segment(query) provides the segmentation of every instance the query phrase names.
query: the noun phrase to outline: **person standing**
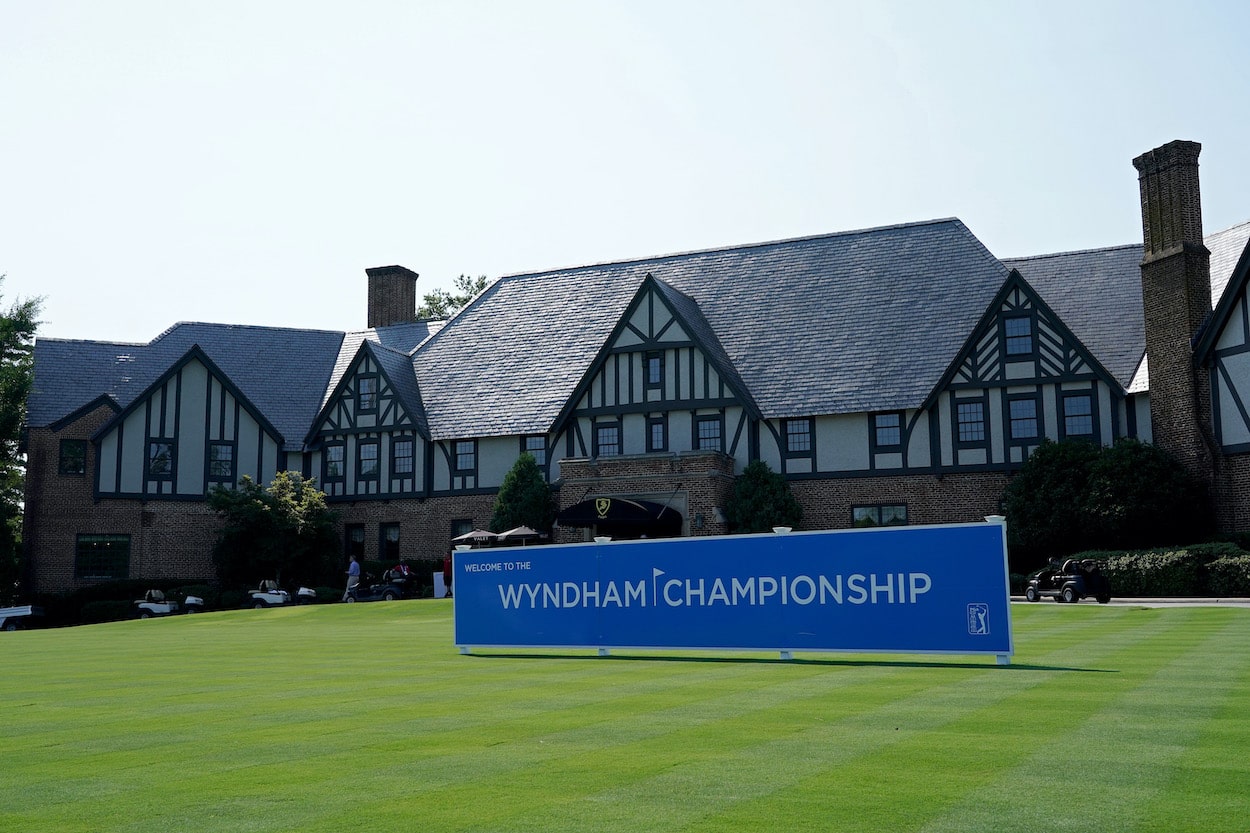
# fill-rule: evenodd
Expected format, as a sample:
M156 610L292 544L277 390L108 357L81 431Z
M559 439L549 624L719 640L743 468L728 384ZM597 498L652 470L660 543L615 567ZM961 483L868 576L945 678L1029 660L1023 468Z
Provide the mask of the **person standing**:
M351 591L359 584L360 578L360 565L355 554L351 554L350 563L347 572L347 584L343 599L344 602L348 601Z
M452 554L449 553L444 559L443 574L445 590L445 597L452 597L453 564Z

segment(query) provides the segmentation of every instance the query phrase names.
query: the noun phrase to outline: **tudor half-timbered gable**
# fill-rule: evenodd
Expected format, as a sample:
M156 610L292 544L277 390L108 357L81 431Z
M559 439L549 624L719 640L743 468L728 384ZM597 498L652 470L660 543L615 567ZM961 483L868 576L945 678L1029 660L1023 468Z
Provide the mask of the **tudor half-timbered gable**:
M748 458L749 417L755 409L742 392L741 382L691 299L648 276L576 397L567 429L571 456L594 457L704 450L722 452L746 462Z
M1081 438L1105 444L1122 433L1117 420L1125 394L1122 386L1093 356L1017 270L1012 272L1002 291L952 367L928 410L934 447L940 450L936 464L946 469L1020 465L1043 439Z
M312 450L310 468L329 498L366 498L414 495L425 490L426 445L416 413L419 403L409 357L365 340L327 399L311 430L307 443Z
M279 471L279 451L284 441L280 434L198 346L181 359L92 438L98 447L96 489L99 496L150 499L203 497L214 485L234 486L244 475L267 484Z

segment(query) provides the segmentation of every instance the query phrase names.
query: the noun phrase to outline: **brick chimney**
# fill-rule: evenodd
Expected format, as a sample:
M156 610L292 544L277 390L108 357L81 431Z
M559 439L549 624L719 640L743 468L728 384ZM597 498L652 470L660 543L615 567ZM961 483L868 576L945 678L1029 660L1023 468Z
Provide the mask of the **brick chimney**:
M1200 482L1211 482L1213 457L1203 435L1211 420L1210 383L1195 365L1192 348L1193 340L1212 309L1209 260L1210 254L1203 241L1198 169L1199 142L1176 140L1139 156L1132 161L1139 173L1144 246L1141 270L1149 376L1152 429L1155 444L1173 454Z
M365 269L368 279L368 328L379 327L415 321L417 304L416 285L418 274L402 266L392 265Z

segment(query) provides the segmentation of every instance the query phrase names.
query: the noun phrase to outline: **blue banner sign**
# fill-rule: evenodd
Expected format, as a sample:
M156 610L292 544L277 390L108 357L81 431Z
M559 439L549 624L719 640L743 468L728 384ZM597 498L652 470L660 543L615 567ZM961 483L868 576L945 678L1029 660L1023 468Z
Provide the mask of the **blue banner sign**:
M473 647L549 647L702 649L808 651L995 654L1002 663L1013 653L1004 523L974 524L648 540L457 551L454 556L455 642L464 652Z

